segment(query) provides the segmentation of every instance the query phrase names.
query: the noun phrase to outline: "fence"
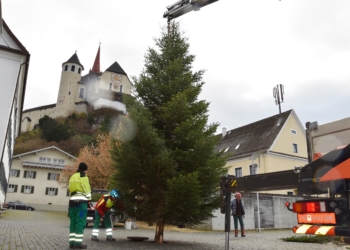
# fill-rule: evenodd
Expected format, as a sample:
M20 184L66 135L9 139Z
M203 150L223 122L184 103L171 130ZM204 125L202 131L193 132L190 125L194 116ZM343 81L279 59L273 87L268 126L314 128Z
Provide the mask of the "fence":
M296 201L301 199L300 197L292 196L288 196L269 194L259 194L260 227L262 229L273 228L278 229L287 228L291 228L297 224L296 214L288 210L285 206L285 202L290 202L291 204ZM244 221L245 229L258 229L257 199L257 195L252 193L253 194L242 194L242 200L244 201L245 209L245 216ZM220 210L214 210L213 213L214 217L210 220L205 223L202 227L213 230L225 230L225 214L221 214ZM233 219L231 215L231 230L233 227Z

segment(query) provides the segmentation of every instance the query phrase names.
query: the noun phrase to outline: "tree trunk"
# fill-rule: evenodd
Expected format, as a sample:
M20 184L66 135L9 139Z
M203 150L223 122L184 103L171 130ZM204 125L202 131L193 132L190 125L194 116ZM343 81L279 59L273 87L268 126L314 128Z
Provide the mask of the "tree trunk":
M162 244L163 243L164 235L164 230L165 220L162 218L158 218L157 220L155 236L154 241L156 243Z

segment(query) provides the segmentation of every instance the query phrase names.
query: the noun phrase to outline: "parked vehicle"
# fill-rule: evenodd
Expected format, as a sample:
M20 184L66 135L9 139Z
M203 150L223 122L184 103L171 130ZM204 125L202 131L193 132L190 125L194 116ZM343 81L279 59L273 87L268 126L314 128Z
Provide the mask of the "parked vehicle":
M32 206L27 205L20 201L13 201L15 202L9 201L11 202L4 203L3 207L6 208L11 209L22 210L33 211L36 209Z

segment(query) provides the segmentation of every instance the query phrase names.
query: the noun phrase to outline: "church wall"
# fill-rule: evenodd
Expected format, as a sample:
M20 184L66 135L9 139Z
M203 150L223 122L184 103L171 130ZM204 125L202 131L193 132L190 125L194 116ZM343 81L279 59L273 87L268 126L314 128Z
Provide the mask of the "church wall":
M39 124L39 119L40 119L46 115L52 118L58 117L59 116L57 110L56 112L56 107L52 107L50 108L45 108L28 112L25 112L22 114L22 118L28 117L31 121L29 123L28 119L21 119L23 120L21 128L21 132L24 132L32 130L36 124Z
M87 112L87 107L86 103L80 103L78 104L74 103L74 108L75 109L70 112L64 111L66 110L57 109L57 105L56 107L49 108L45 108L28 112L23 113L22 115L22 119L21 132L25 132L30 131L34 129L34 126L39 124L39 119L43 118L46 115L54 119L54 118L61 117L65 117L69 116L72 112ZM31 121L27 120L28 117Z
M77 83L76 86L76 87L75 94L76 92L74 99L75 97L75 102L80 102L85 101L86 95L86 86L82 84Z
M127 76L126 75L122 75L120 74L122 77L122 81L119 83L117 88L114 87L117 86L112 84L112 86L111 90L115 92L120 92L120 85L122 85L122 92L126 94L131 94L131 84ZM112 72L106 71L101 75L100 79L99 88L102 89L109 90L110 88L110 83L112 83L111 78L112 74L115 74Z
M124 104L120 102L112 101L100 98L94 102L94 107L95 111L96 109L105 108L103 107L111 108L122 111L123 112L126 114L126 108Z
M87 113L87 104L85 103L78 103L80 104L75 104L75 112L80 113L82 112Z

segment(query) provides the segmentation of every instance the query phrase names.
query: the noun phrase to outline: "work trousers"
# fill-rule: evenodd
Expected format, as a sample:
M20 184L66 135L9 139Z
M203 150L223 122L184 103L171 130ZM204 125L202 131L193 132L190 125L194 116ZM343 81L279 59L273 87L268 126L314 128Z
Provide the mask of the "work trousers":
M84 229L86 225L87 207L87 203L83 202L85 203L81 203L77 206L71 207L69 209L70 227L70 231L69 244L72 245L81 245L83 240L84 233Z
M241 215L233 215L234 222L234 226L235 230L238 229L238 220L240 225L241 230L244 229L243 216Z
M110 215L112 214L108 211L106 211L104 216L103 218L103 222L105 226L106 230L106 236L112 236L112 225ZM98 237L99 231L99 226L101 218L101 217L97 210L95 212L94 228L93 226L92 236L94 236Z

